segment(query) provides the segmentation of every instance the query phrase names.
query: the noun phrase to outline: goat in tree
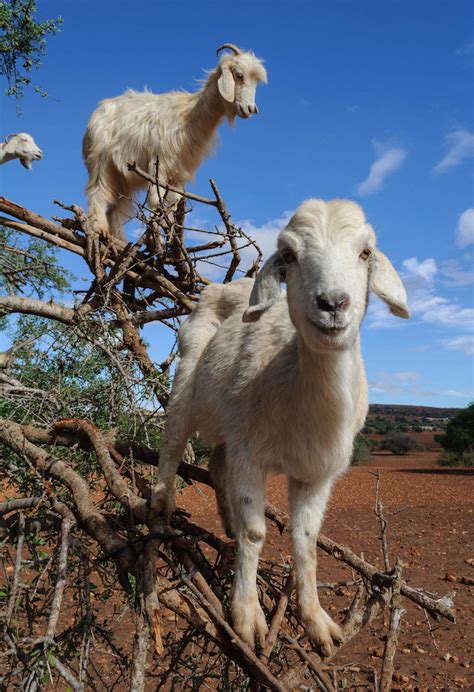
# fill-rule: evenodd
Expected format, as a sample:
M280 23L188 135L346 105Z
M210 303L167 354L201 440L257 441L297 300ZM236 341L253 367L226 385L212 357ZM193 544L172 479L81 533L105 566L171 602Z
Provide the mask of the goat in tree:
M147 185L136 174L128 170L127 164L133 163L154 177L156 161L158 160L160 182L181 190L193 178L196 170L215 142L217 128L226 115L232 126L236 116L247 118L259 111L255 102L256 88L259 82L267 83L267 74L262 62L251 52L245 52L233 44L224 44L217 49L217 54L226 48L233 52L222 55L216 68L210 72L202 88L194 93L180 91L157 94L129 90L123 95L102 101L90 119L83 141L83 155L89 177L86 190L89 204L89 216L97 231L107 235L125 239L123 225L130 216L134 194ZM151 208L158 207L159 201L157 188L151 187L148 194L148 203ZM174 203L177 197L168 195L168 201Z
M42 150L38 147L33 138L30 134L24 132L12 134L7 136L4 141L0 143L0 165L15 159L19 159L22 165L31 171L33 160L40 160L43 155Z
M369 289L379 296L397 317L409 317L404 286L388 258L377 249L375 234L357 203L343 200L324 201L311 199L300 206L278 238L278 251L267 261L256 280L244 279L225 285L207 286L197 307L180 329L180 361L168 407L168 418L151 505L158 526L163 514L168 520L174 509L175 475L189 435L197 430L212 447L209 468L216 490L219 509L226 531L237 538L237 553L231 605L234 629L252 647L256 637L262 643L268 630L258 598L255 575L265 535L264 494L266 477L271 473L287 475L296 575L298 604L307 634L326 656L341 637L341 629L319 605L316 576L316 541L332 484L349 466L355 436L362 427L368 410L368 389L360 348L359 328L367 307ZM281 281L287 282L287 295L280 294Z

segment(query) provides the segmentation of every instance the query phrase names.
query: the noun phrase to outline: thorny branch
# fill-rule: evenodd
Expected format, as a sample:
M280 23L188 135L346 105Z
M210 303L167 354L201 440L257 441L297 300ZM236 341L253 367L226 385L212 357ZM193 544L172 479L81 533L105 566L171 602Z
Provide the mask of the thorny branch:
M150 489L159 457L149 429L161 430L169 390L168 381L174 350L157 366L150 357L140 328L154 320L176 330L179 318L189 313L210 280L201 272L216 255L228 259L219 279L230 282L237 274L246 249L253 251L248 277L256 273L262 254L252 239L234 224L215 182L211 181L212 199L165 187L132 164L130 169L159 189L160 208L148 209L146 203L137 205L137 216L144 229L135 243L100 238L91 231L86 214L77 206L59 205L73 215L52 221L0 196L0 224L84 258L92 277L80 303L63 305L55 295L48 301L13 292L0 297L0 315L36 315L61 326L62 333L101 353L124 385L135 434L124 436L120 428L102 422L100 428L66 407L60 389L36 390L23 384L20 373L1 373L0 391L13 412L0 419L0 436L8 472L7 499L0 503L0 542L11 544L6 551L7 594L3 632L6 648L0 655L0 685L38 688L46 679L52 686L60 675L73 690L114 688L116 680L134 690L143 690L148 683L159 687L169 680L177 681L180 689L196 689L217 678L228 689L251 682L253 689L287 690L290 679L314 689L335 690L338 672L363 675L377 685L377 672L362 666L332 666L329 676L327 662L305 641L294 598L294 580L291 565L263 564L258 578L271 627L264 646L257 656L238 638L229 621L226 597L230 587L233 544L198 526L181 510L177 511L170 530L153 525L149 509ZM349 549L320 534L317 546L354 571L346 584L356 591L343 624L344 646L390 604L391 619L381 677L382 689L389 689L401 614L400 598L407 597L433 616L454 621L451 596L438 599L403 582L399 561L391 571L378 477L376 511L381 523L384 569L371 564ZM195 464L191 446L178 471L182 482L212 484L207 470ZM216 211L218 222L214 229L197 229L187 221L192 205L202 204ZM288 517L267 502L266 515L282 532L287 530ZM169 190L182 196L175 209L165 202ZM124 627L117 638L108 621ZM119 397L112 383L106 382L111 397ZM107 662L99 664L101 650ZM101 616L102 604L109 614Z

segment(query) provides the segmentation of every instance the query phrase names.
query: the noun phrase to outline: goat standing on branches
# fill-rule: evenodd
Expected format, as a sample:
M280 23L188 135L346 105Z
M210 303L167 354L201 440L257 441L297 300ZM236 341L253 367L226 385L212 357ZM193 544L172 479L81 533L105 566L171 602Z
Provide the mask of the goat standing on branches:
M267 82L267 73L261 61L251 52L244 52L233 44L224 44L216 50L230 49L233 54L226 53L221 56L217 68L210 72L202 88L194 94L182 91L154 94L148 91L138 92L130 90L118 97L102 101L90 119L83 141L83 154L89 177L86 191L89 204L89 216L97 232L125 240L123 225L130 216L133 194L144 187L144 180L128 169L127 164L133 163L151 176L155 176L155 164L159 161L159 182L180 189L192 179L201 161L210 151L215 141L217 127L226 115L231 126L236 116L247 118L259 111L254 100L258 82ZM148 204L152 209L158 207L160 200L157 186L151 186L148 195ZM168 195L168 201L175 202L175 198Z
M298 604L305 630L326 657L333 652L333 642L341 640L341 629L320 606L316 581L316 540L333 481L350 463L354 438L363 425L368 409L367 383L360 348L359 327L366 311L369 288L385 301L396 316L409 317L404 286L388 259L375 246L375 234L357 203L343 200L308 200L298 209L278 239L278 251L266 262L255 282L246 278L230 284L206 287L198 306L180 330L180 361L168 409L168 421L160 456L158 479L152 498L152 513L169 517L174 507L175 475L189 435L197 430L213 447L209 465L224 526L237 540L237 554L231 607L235 632L250 645L265 639L267 624L259 603L256 586L257 566L265 535L264 491L268 473L284 473L288 478ZM288 295L280 295L280 281L287 281Z

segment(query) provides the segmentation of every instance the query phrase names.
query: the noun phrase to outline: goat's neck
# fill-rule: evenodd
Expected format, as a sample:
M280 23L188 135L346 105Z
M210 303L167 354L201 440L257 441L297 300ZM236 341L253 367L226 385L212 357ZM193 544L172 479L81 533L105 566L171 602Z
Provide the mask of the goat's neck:
M351 348L342 350L329 350L325 352L315 352L308 348L301 338L297 338L298 358L299 364L297 380L295 384L298 391L297 402L307 414L313 411L326 411L328 415L334 415L334 419L344 420L353 416L358 397L358 386L362 365L359 335Z
M9 143L0 143L0 165L14 159L18 157L14 151L15 150L9 150Z
M200 137L209 141L213 139L216 130L225 114L225 106L218 90L216 75L211 74L203 88L194 94L189 112L189 122L192 123L193 129Z

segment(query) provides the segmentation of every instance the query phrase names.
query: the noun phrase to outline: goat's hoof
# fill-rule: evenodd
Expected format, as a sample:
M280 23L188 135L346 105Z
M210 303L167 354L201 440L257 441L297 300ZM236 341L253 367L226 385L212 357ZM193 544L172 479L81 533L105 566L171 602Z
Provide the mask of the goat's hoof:
M150 508L151 514L158 522L163 522L168 526L175 509L175 493L173 488L170 489L169 486L162 482L158 481L155 485L153 489Z
M265 616L260 605L257 600L257 603L253 603L248 607L238 606L240 607L233 606L232 611L233 628L238 635L250 648L254 649L256 640L263 649L268 630L268 628Z
M321 608L310 618L302 618L304 622L306 634L321 652L324 657L331 657L334 653L334 644L340 644L343 640L343 636L340 626Z

